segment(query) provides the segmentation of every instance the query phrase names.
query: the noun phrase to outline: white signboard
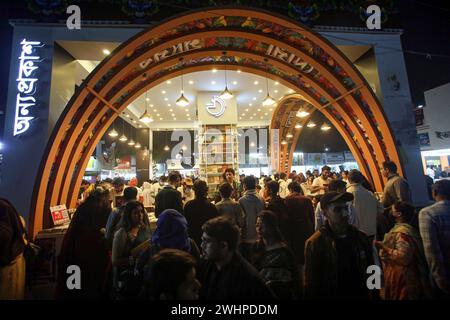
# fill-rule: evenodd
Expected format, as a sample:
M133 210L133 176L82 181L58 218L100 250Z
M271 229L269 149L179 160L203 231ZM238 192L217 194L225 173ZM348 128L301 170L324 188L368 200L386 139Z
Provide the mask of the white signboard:
M213 124L237 124L238 118L237 106L236 101L234 97L230 99L226 100L219 98L220 92L200 92L197 98L198 118L200 123L208 125Z
M326 153L326 163L329 164L340 164L344 162L345 162L344 154L342 153Z
M18 92L16 99L16 105L14 127L14 136L24 133L29 129L31 120L35 118L30 115L28 108L35 106L36 102L35 98L33 96L36 90L36 82L39 80L33 76L34 71L39 68L36 64L40 61L40 57L33 54L35 47L42 47L41 42L33 41L28 41L24 39L20 42L21 47L21 53L18 59L20 60L18 76L16 80L18 82L17 86Z

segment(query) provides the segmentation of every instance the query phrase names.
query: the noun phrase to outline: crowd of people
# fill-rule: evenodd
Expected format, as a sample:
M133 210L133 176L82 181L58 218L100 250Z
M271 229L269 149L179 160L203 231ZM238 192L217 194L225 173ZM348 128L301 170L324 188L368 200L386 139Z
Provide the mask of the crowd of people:
M222 182L212 195L205 180L184 177L174 171L156 181L146 181L140 189L135 178L126 185L121 177L93 185L83 182L79 204L66 233L58 260L58 282L56 299L143 299L156 300L179 299L221 300L318 299L383 299L390 300L450 298L450 180L438 180L431 189L435 203L419 210L413 206L408 182L398 174L395 162L384 162L383 173L387 180L382 196L376 195L369 181L357 169L333 174L328 166L306 173L275 174L270 177L236 176L232 169L225 169ZM16 221L9 229L6 223L18 218L18 214L7 201L1 201L0 232L0 257L11 257L0 264L0 278L11 272L11 259L22 268L23 227ZM61 272L71 265L78 265L83 272L81 290L70 290L66 285L69 274ZM380 290L368 287L369 266L380 266L383 286ZM8 294L3 282L0 286L0 299ZM14 254L4 255L16 241ZM153 228L149 215L158 218Z

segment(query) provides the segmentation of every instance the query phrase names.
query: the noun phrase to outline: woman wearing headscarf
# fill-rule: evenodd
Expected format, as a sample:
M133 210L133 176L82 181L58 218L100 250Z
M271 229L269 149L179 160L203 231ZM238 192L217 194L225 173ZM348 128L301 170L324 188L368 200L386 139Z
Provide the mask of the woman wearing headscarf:
M64 237L58 261L58 278L56 298L61 299L98 299L107 298L107 273L110 262L110 258L104 234L104 230L109 215L111 211L111 207L109 199L109 190L98 186L77 209L66 233ZM79 266L81 273L81 289L77 290L69 290L67 286L67 278L72 274L67 274L66 269L72 265Z
M135 273L140 276L143 277L144 281L149 278L148 272L152 257L157 253L163 249L177 249L189 253L198 260L200 257L200 252L196 244L188 235L188 225L185 217L177 211L173 209L167 209L162 212L157 221L157 226L148 244L148 248L142 253L137 262Z
M391 214L395 219L396 222L394 226L385 236L383 242L376 241L375 244L380 250L379 254L383 264L384 278L384 300L404 300L429 299L432 297L431 286L427 264L425 258L423 246L419 233L410 223L415 213L415 207L406 202L397 202L392 207Z
M26 273L25 267L25 260L23 254L27 243L24 237L24 228L19 214L12 204L4 198L0 198L0 300L19 300L24 298Z

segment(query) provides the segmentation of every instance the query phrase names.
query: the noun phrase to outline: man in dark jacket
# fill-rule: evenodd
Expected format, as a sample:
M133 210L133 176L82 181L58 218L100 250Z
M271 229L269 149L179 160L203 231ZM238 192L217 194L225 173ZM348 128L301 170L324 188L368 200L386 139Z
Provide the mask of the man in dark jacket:
M183 214L183 208L182 195L177 189L181 184L181 174L177 171L173 171L169 173L168 179L168 183L160 190L156 196L155 201L155 213L156 219L165 209L174 209Z
M324 225L309 238L306 244L305 257L305 297L311 299L369 299L372 295L367 286L367 279L369 275L367 271L367 267L374 264L371 245L367 236L348 223L348 202L353 200L353 195L349 193L328 192L321 199L321 205L327 219Z
M271 181L267 183L267 187L269 194L269 200L266 206L267 210L269 210L275 213L278 219L279 227L285 241L288 237L288 214L286 206L284 201L279 195L279 182L275 181Z
M204 255L199 267L199 279L202 285L200 292L200 299L209 300L268 300L273 299L273 295L259 275L256 269L252 266L238 253L237 248L239 240L239 231L238 227L225 217L217 217L206 222L202 227L203 231L201 247Z
M264 210L264 202L259 196L256 192L256 182L255 177L251 175L244 178L243 182L244 188L244 195L238 201L242 208L244 212L244 226L242 230L242 241L249 243L257 240L256 227L255 227L257 215L260 211Z

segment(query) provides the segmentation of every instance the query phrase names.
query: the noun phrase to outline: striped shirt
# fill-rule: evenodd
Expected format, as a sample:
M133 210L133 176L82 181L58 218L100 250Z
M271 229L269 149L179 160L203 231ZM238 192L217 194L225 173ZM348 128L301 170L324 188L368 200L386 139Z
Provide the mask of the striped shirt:
M421 210L419 214L419 226L425 252L425 255L434 281L438 287L446 293L450 293L450 201L439 201L432 205Z

